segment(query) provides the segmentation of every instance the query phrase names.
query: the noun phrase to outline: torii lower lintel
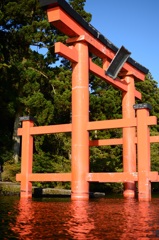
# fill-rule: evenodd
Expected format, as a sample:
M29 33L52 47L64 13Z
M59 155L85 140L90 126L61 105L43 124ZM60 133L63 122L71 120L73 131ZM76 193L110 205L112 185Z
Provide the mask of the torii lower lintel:
M114 87L123 91L127 92L127 84L123 83L125 82L117 79L115 80L114 80L105 74L105 73L104 69L100 67L94 63L93 63L91 58L89 58L89 68L90 72L91 72L95 75L114 86ZM64 57L72 62L77 63L78 61L78 53L76 49L72 46L68 47L63 44L63 43L58 42L56 43L55 44L55 53L56 53ZM141 93L134 89L134 93L136 98L141 99ZM128 73L132 75L134 74L130 73ZM76 41L79 42L79 41L80 40ZM81 41L83 41L82 39Z

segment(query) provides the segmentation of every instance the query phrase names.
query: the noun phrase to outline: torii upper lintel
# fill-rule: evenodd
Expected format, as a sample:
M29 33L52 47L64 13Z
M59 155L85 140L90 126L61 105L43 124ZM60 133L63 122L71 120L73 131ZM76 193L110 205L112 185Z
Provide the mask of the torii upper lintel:
M88 23L75 11L72 8L66 1L62 0L40 0L40 3L43 8L48 10L47 11L48 17L50 22L61 31L68 36L72 38L73 37L78 37L82 35L88 34L87 39L89 42L92 52L96 55L100 57L106 57L112 60L112 59L118 50L118 48L110 41L105 37L96 29L90 24ZM140 80L144 80L145 76L148 72L148 69L141 65L131 58L129 57L123 68L127 71L132 71L134 74L136 79ZM93 43L97 42L107 49L106 53L103 52L99 50L96 46L94 48ZM51 14L51 13L54 8L54 14ZM59 10L60 8L60 13L58 12ZM67 22L66 20L67 17Z

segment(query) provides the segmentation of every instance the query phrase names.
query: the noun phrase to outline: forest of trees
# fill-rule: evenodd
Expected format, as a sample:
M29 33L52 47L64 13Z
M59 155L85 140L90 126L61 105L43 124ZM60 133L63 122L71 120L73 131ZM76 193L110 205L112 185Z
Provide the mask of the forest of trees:
M1 105L0 110L0 163L4 163L3 181L15 181L15 174L20 171L20 139L17 135L17 129L20 125L19 121L19 117L29 115L35 118L35 125L46 125L67 123L71 122L71 65L67 60L60 58L54 52L54 42L59 41L65 43L66 37L52 26L48 22L46 13L40 8L38 0L18 0L14 1L6 0L1 0L0 5L0 98ZM42 173L45 172L70 172L71 166L71 133L61 133L57 134L38 136L34 137L34 156L33 171ZM90 75L90 121L121 118L121 97L122 93L97 77ZM90 147L90 171L106 172L117 171L122 171L122 146L107 146L103 147ZM151 104L153 108L150 114L159 117L159 89L150 72L146 77L144 82L136 84L136 88L142 93L142 102L146 102ZM86 0L68 0L69 4L88 22L91 21L92 15L84 10ZM107 131L94 131L90 132L90 139L95 139L116 138L121 136L121 130L112 130ZM151 154L152 170L159 171L159 144L151 144ZM114 191L120 191L121 185L117 184L103 184L102 189L110 189ZM159 129L159 125L151 127L151 135L158 135ZM57 183L50 183L49 186L55 187L57 186L69 188L69 184ZM43 184L48 187L48 182ZM158 184L153 186L158 189Z

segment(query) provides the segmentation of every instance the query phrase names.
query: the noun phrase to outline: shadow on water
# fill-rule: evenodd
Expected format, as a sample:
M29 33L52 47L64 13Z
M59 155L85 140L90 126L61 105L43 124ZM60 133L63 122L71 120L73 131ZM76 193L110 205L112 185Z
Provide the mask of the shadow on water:
M17 197L1 197L0 202L1 206L0 211L0 217L1 221L0 228L0 238L5 240L10 239L35 240L52 239L63 240L75 239L79 240L84 239L104 240L129 239L133 240L140 239L159 239L159 198L155 198L150 202L139 203L137 200L131 199L126 200L122 198L95 198L88 201L71 201L70 198L46 198L20 199Z

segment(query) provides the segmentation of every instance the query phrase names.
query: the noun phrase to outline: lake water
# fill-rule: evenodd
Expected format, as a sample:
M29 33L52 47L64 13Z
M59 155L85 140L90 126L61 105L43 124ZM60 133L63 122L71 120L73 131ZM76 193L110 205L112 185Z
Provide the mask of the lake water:
M114 240L122 239L129 240L135 240L140 239L144 240L149 239L159 239L159 198L153 198L151 202L146 202L140 203L136 200L127 200L120 198L100 198L92 199L89 201L77 201L71 202L70 198L65 198L59 199L55 198L25 199L19 199L19 197L6 196L4 197L0 197L0 239L6 240L10 239L33 240L43 240L47 239L68 240L74 239L79 240L87 239L92 240L105 240L109 239Z

